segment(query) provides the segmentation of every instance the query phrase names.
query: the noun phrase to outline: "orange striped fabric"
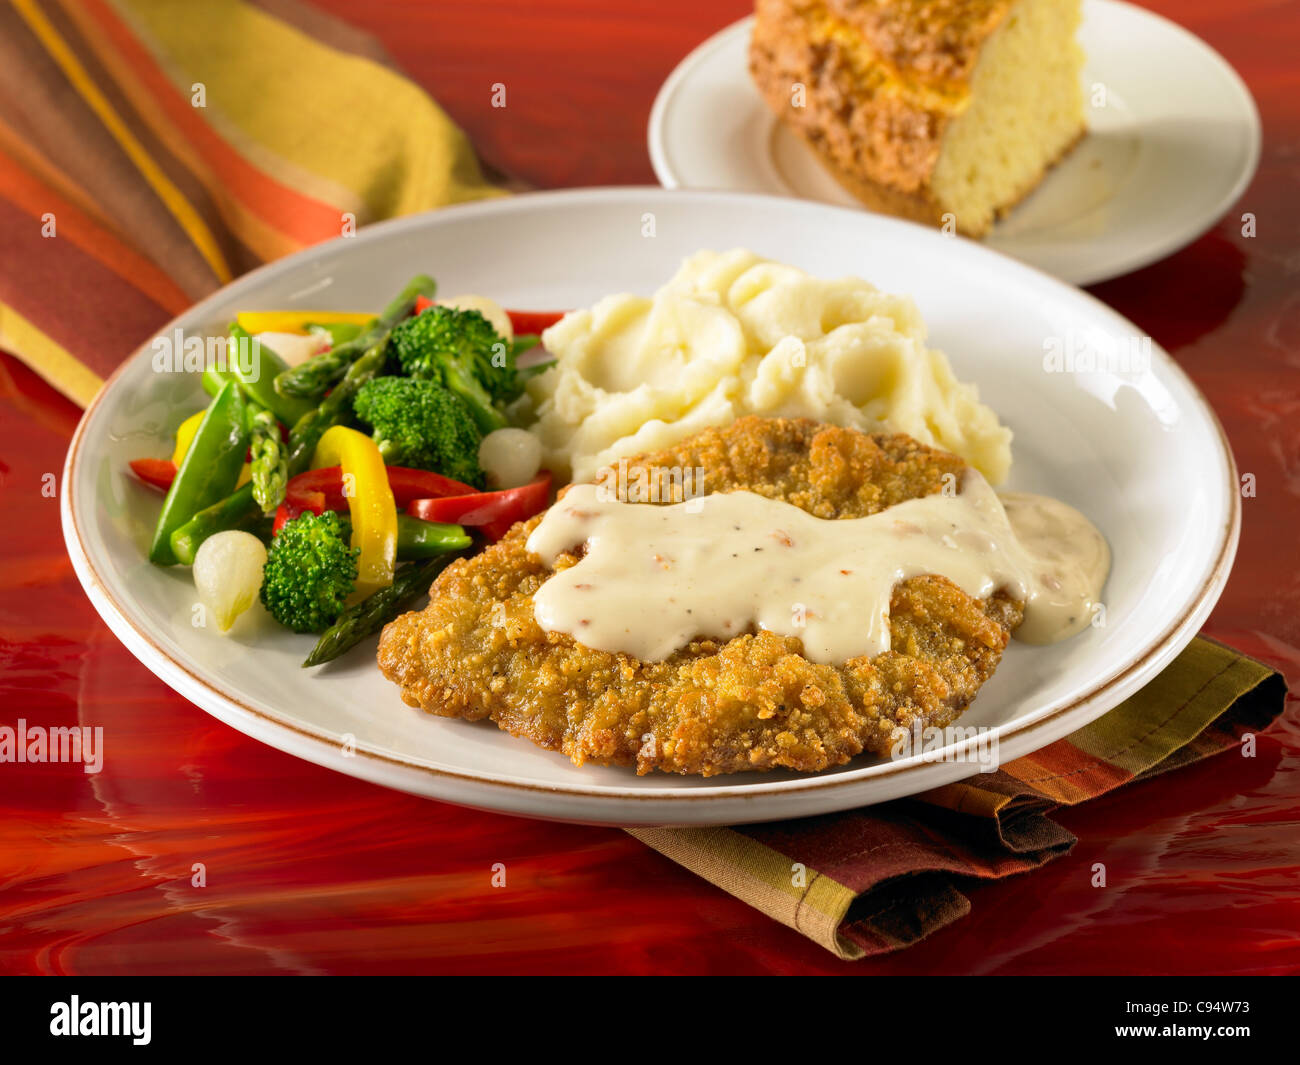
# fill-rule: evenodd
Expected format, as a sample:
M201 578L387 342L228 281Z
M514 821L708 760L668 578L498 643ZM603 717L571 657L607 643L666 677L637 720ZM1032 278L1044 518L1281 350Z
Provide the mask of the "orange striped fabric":
M83 406L110 372L143 341L191 303L252 267L380 218L498 194L484 179L465 137L425 93L394 70L376 43L295 0L215 0L199 5L150 0L16 0L0 9L0 343Z

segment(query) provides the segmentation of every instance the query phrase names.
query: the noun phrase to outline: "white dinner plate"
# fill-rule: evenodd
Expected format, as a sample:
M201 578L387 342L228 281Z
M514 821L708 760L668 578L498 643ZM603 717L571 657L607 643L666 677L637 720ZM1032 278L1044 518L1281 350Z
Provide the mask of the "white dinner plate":
M1260 119L1249 90L1229 64L1203 41L1165 18L1118 0L1084 0L1080 40L1087 56L1083 73L1089 133L1028 198L996 225L984 243L1072 283L1091 284L1138 269L1187 245L1209 229L1240 196L1255 172L1260 152ZM772 193L861 208L822 166L810 150L770 112L748 74L747 53L753 18L736 23L703 43L674 70L657 95L649 125L649 150L656 175L664 186Z
M1091 517L1108 537L1114 556L1103 625L1047 649L1014 645L961 723L994 729L1003 762L1040 747L1100 716L1163 667L1200 627L1225 582L1237 539L1239 501L1231 456L1206 401L1167 355L1141 340L1135 327L1091 297L997 253L911 223L793 199L651 188L617 188L539 193L461 206L375 225L252 272L180 316L163 332L215 336L241 308L365 309L381 307L417 271L433 274L445 293L479 291L515 308L570 308L622 290L649 294L696 249L742 246L824 276L860 275L884 289L914 295L938 346L1015 432L1010 487L1058 495ZM188 570L152 567L144 556L160 501L128 472L128 459L169 454L176 426L206 401L196 375L154 370L149 343L119 369L87 410L69 449L62 498L64 535L77 572L96 608L129 650L178 692L231 726L283 750L354 776L440 799L539 817L623 824L724 823L777 819L854 807L912 793L974 773L973 761L862 760L818 775L779 773L697 779L595 766L582 767L482 723L426 716L406 706L374 665L375 640L316 672L299 668L313 641L271 625L227 637L192 625L195 594ZM1149 367L1122 372L1045 372L1045 349L1081 352L1149 351Z

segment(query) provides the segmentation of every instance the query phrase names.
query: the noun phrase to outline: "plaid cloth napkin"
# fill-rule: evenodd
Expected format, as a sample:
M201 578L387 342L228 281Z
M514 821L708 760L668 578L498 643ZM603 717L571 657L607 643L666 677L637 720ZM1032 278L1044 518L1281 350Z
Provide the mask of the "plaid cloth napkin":
M396 72L374 40L295 0L177 2L170 0L16 0L0 7L0 342L76 402L85 405L116 366L160 327L198 299L256 265L352 230L370 221L498 194L483 178L467 140L423 90Z
M786 822L726 828L658 828L629 830L633 836L848 961L891 952L911 945L968 914L971 902L958 890L962 879L995 880L1031 870L1068 852L1078 840L1048 816L1052 808L1079 804L1130 782L1154 776L1238 747L1244 736L1267 728L1283 712L1286 690L1282 676L1264 664L1209 639L1197 638L1147 686L1098 720L1050 746L984 774L903 800L851 812Z

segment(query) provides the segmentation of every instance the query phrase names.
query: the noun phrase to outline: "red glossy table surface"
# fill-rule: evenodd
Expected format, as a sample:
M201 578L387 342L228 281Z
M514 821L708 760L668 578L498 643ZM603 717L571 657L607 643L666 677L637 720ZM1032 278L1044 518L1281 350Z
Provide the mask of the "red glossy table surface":
M0 722L103 725L107 760L98 777L71 766L0 765L0 971L31 972L769 971L782 972L1274 972L1300 969L1300 734L1294 709L1249 761L1231 755L1059 815L1083 840L1071 856L1013 882L972 889L973 915L913 950L875 963L844 964L615 830L524 821L406 797L317 768L244 738L181 699L128 655L94 613L75 580L58 532L58 501L41 494L42 475L58 471L79 412L6 354L0 364ZM1213 43L1241 72L1261 105L1265 134L1261 172L1237 207L1207 235L1169 260L1094 290L1172 352L1209 396L1258 492L1246 502L1239 563L1207 631L1275 663L1300 682L1300 231L1300 11L1268 0L1164 0L1154 5ZM652 181L643 138L653 94L674 63L702 38L747 12L742 0L610 4L593 0L412 5L332 0L326 5L381 38L400 63L442 101L493 165L541 186ZM508 83L509 108L489 107L490 84ZM1090 887L1092 862L1106 862L1110 888ZM1254 212L1258 236L1243 238L1237 217ZM506 864L506 887L491 887L491 866ZM206 866L206 887L190 886L195 862Z

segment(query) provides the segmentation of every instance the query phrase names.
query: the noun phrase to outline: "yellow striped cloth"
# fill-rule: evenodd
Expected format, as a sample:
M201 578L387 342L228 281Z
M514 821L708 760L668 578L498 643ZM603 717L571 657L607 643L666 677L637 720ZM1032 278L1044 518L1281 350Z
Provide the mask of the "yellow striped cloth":
M296 1L207 0L200 4L155 0L15 0L0 11L0 343L83 406L115 366L166 321L202 296L252 267L372 221L499 193L484 178L465 137L426 93L390 66L377 42Z

